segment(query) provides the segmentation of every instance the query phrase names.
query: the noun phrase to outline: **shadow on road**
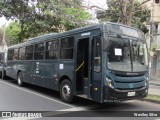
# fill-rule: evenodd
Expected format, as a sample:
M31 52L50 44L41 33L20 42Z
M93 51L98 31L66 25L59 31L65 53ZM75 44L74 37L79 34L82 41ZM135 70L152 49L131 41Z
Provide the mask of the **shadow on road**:
M137 106L134 105L126 102L122 102L112 103L113 102L107 103L103 103L103 104L95 102L92 101L84 98L78 97L76 96L74 99L73 103L70 103L74 106L79 107L84 106L88 106L87 110L103 111L103 110L108 111L121 111L125 110L124 111L128 109L128 107L129 107L133 108ZM60 97L59 92L55 91L45 88L34 85L33 85L26 83L25 84L22 88L39 94L55 99L61 101ZM6 76L5 80L1 80L4 81L5 81L10 84L15 85L18 87L17 82L17 81L11 78L7 77ZM91 105L91 109L90 107ZM96 107L93 107L94 106Z

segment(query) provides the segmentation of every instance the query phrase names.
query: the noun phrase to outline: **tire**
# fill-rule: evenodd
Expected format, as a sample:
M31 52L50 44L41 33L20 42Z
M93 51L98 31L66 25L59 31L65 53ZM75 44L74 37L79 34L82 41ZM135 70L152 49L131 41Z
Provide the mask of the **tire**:
M19 86L23 86L24 82L23 84L22 77L22 73L20 71L17 76L17 83Z
M67 79L65 79L65 81L64 79L60 85L60 95L61 99L65 102L70 103L73 101L73 87L71 82Z

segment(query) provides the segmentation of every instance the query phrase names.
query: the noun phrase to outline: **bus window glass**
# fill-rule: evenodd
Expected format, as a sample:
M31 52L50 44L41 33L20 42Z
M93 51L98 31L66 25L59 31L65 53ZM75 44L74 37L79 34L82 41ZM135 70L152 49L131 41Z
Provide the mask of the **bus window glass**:
M13 55L14 51L13 49L9 50L8 51L8 58L7 56L8 60L12 60L13 59Z
M18 58L18 49L14 49L14 51L13 60L17 60Z
M46 44L46 50L58 50L58 40L50 42L48 42Z
M58 48L59 44L57 43L59 43L57 39L56 41L46 42L46 46L45 59L58 59Z
M25 47L21 47L23 48L19 48L19 60L24 60L25 58Z
M31 46L27 46L26 49L26 60L32 60L33 58L33 45L29 45Z
M101 60L100 61L101 55L100 57L101 53L101 49L100 38L99 37L95 37L94 40L94 71L96 72L100 72L100 62Z
M35 47L35 51L43 51L44 49L44 43L39 43L41 44L36 44Z
M44 43L39 43L41 44L36 44L35 46L34 59L37 60L42 60L44 57Z
M74 37L68 37L70 38L65 38L61 39L61 49L60 58L63 59L72 59L73 57L73 51L74 41Z

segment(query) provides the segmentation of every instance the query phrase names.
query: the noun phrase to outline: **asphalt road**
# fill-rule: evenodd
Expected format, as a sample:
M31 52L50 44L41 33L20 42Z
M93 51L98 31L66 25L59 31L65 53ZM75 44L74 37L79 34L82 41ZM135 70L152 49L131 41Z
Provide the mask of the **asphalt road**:
M147 113L147 111L153 112L156 111L160 111L160 106L159 104L138 100L133 100L116 103L103 103L105 104L96 103L86 99L77 97L75 98L75 102L71 104L68 104L61 101L59 97L59 93L51 90L27 84L23 87L19 87L16 82L17 81L10 79L6 79L8 80L0 80L0 111L46 111L43 115L47 117L47 119L54 119L47 116L55 116L59 118L55 118L57 119L63 119L59 117L64 117L69 116L67 119L71 120L76 118L73 118L78 116L77 120L84 116L89 116L93 118L90 120L99 119L106 119L102 117L104 117L108 115L106 114L113 116L109 119L115 120L116 119L123 120L134 119L131 117L118 117L125 114L126 115L132 113L132 111L136 112L137 111ZM145 117L145 119L147 119L160 120L156 117ZM139 120L144 119L144 117L135 117L133 118ZM40 119L45 119L43 118L37 118ZM69 118L71 115L73 117ZM79 112L74 112L77 111ZM2 118L5 119L7 118ZM91 118L86 118L89 119Z

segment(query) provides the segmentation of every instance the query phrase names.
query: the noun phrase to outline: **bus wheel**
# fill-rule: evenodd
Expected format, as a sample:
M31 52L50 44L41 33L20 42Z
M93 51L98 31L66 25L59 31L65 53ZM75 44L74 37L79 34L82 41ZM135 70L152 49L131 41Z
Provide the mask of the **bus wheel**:
M17 82L19 86L23 86L22 75L21 71L20 73L19 71L17 78Z
M69 80L65 79L67 80L63 80L60 86L60 96L61 98L64 102L71 103L73 99L73 89L72 84Z

